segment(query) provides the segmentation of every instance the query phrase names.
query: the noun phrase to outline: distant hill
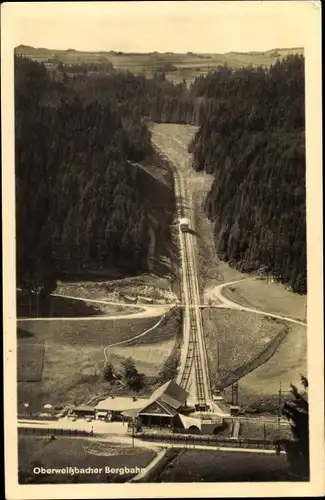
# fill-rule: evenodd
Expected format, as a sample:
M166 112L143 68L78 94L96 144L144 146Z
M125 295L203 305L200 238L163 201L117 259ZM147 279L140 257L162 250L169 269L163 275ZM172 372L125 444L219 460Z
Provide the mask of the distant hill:
M197 76L211 72L219 65L227 64L230 68L237 68L250 65L257 66L269 66L279 59L281 60L289 54L304 54L304 48L277 48L261 52L251 52L243 53L234 51L222 54L206 53L202 54L189 52L182 54L169 52L163 53L156 52L146 53L126 53L114 51L101 51L97 52L85 51L78 51L71 48L64 50L37 48L25 45L21 45L15 48L15 53L42 62L55 57L64 63L71 64L79 64L83 62L103 62L103 58L111 62L118 70L127 70L135 74L144 74L150 78L157 71L165 71L167 78L175 82L185 81L190 82Z

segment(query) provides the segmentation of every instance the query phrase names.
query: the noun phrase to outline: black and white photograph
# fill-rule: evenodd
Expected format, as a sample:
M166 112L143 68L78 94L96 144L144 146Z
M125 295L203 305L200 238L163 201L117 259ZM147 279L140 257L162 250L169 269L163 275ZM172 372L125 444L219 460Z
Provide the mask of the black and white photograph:
M10 405L6 434L16 465L5 473L19 489L6 498L65 498L75 489L77 498L115 498L112 488L122 485L131 497L141 485L156 486L156 495L177 496L177 486L187 486L187 496L205 496L195 486L210 487L208 496L218 497L224 486L242 485L234 496L250 496L248 488L260 485L259 494L264 497L271 483L280 492L301 495L315 479L321 496L322 477L312 469L324 463L324 449L316 460L311 451L312 431L323 448L323 430L317 393L322 375L322 315L317 306L323 289L311 279L321 279L321 191L320 124L308 114L308 95L317 96L321 81L307 76L317 63L317 42L315 51L308 49L308 36L312 38L322 16L319 2L237 2L233 1L113 2L41 2L16 5L16 23L5 22L14 5L4 4L5 41L14 40L10 54L12 81L6 84L13 106L8 135L12 131L10 161L3 160L3 172L11 178L3 199L4 223L12 229L2 239L10 255L3 265L12 285L3 284L8 307L12 308L4 328L6 365L5 394ZM11 217L4 198L13 202Z

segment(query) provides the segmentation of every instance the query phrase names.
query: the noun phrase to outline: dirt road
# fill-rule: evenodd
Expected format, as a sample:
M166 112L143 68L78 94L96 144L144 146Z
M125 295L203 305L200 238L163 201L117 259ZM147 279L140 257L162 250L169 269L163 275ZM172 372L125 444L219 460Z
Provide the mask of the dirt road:
M278 319L305 326L308 326L305 322L298 320L292 318L287 316L275 314L265 311L244 306L232 301L224 296L222 292L224 288L235 284L248 279L255 279L253 278L246 278L239 280L237 280L219 285L213 288L212 293L217 299L221 303L214 307L221 308L234 309L253 313L275 318Z
M136 319L138 318L155 317L161 316L174 307L174 304L161 304L143 305L145 304L138 305L128 304L117 302L85 298L67 295L57 294L52 294L53 296L62 297L74 300L77 300L85 302L124 307L133 308L138 312L120 315L105 315L85 317L70 317L66 318L64 317L42 318L18 318L17 321L58 321L67 320L71 321L94 320L113 320L133 318Z

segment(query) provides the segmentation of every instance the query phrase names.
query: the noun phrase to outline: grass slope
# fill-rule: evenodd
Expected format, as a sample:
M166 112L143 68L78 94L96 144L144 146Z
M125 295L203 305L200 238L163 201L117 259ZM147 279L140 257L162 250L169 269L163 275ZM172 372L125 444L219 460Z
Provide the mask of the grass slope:
M302 321L306 321L307 303L307 296L295 294L285 289L284 285L268 282L265 280L252 280L250 279L224 288L223 292L224 296L235 302L248 307L254 308L276 314L290 317Z
M108 390L110 386L102 380L102 371L104 360L104 347L117 342L127 340L141 334L158 323L160 317L141 319L101 320L94 321L90 320L76 321L67 320L59 321L20 321L18 332L18 366L40 366L42 357L34 347L45 350L42 379L36 382L30 382L30 373L25 369L25 379L22 375L18 384L18 403L30 402L31 411L39 411L42 405L48 403L62 405L72 403L81 403L89 400L97 394ZM173 349L180 324L179 314L173 312L169 313L159 326L148 333L121 346L114 346L106 350L108 359L118 368L122 360L130 356L134 358L137 368L148 376L156 376ZM29 349L32 344L34 348Z
M242 366L245 365L263 351L269 343L283 328L283 324L277 321L269 320L263 317L240 311L218 310L203 310L203 320L208 358L210 378L213 385L217 382L224 382L228 379L229 375Z
M117 473L105 474L105 467L118 468L145 468L155 456L155 451L135 447L131 448L112 443L81 439L59 438L51 442L43 438L31 436L19 436L18 444L19 475L21 484L46 483L92 483L125 482L135 475L134 473ZM63 475L59 474L41 475L34 475L32 471L35 462L46 468L63 468L67 467L88 468L102 468L101 473L89 474Z
M125 306L109 304L98 304L91 302L76 300L64 297L53 296L49 296L42 300L40 299L37 307L35 295L30 296L19 292L17 294L17 318L36 317L49 318L53 317L68 318L99 316L105 315L106 316L122 315L131 314L141 310L141 308L133 308Z
M44 348L45 352L44 362L41 382L29 382L23 381L18 384L18 402L29 401L35 411L39 410L41 404L49 403L56 404L81 403L103 390L106 386L101 377L101 372L104 361L104 347L112 343L128 339L143 332L156 324L159 318L149 318L136 320L102 321L51 321L19 322L20 328L18 342L19 346L34 344ZM35 352L24 347L24 351L18 351L18 366L34 363L40 363L40 355L34 356Z
M248 482L289 481L298 480L290 475L285 456L265 455L257 453L241 452L239 453L233 452L192 450L180 452L175 460L162 472L158 478L154 478L154 482Z
M17 376L17 381L19 382L23 381L28 382L38 382L42 380L42 373L43 369L44 359L45 350L43 345L39 344L26 344L18 346L18 351L17 358L18 362L17 367L18 371Z
M167 78L175 82L180 82L184 80L191 82L196 77L214 70L219 65L227 64L229 67L236 68L251 65L256 66L260 65L267 66L291 53L303 54L303 48L293 48L275 49L262 52L250 52L246 53L232 52L221 54L203 54L189 53L185 54L167 53L126 53L110 51L111 52L91 52L71 50L58 50L42 48L37 48L21 45L15 49L15 53L23 55L39 61L44 62L54 57L59 61L68 64L79 64L83 62L93 62L98 63L108 61L112 63L116 69L124 71L129 71L136 74L144 74L150 78L156 71L165 71Z
M284 392L289 390L291 382L299 386L300 382L300 374L307 376L307 336L305 327L298 325L293 325L286 337L270 360L240 380L239 384L242 401L248 400L250 396L256 398L262 395L274 395L278 393L280 381Z

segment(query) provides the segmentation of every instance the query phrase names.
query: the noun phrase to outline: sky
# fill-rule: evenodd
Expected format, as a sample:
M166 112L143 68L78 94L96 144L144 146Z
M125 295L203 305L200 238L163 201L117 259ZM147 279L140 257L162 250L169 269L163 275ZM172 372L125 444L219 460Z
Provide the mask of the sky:
M8 20L9 30L15 46L21 44L56 49L73 49L86 51L113 50L127 52L149 52L153 51L196 52L260 51L275 48L304 47L308 32L307 25L308 11L320 8L318 2L298 1L192 1L106 2L47 2L7 3L2 5L2 14L9 13Z

